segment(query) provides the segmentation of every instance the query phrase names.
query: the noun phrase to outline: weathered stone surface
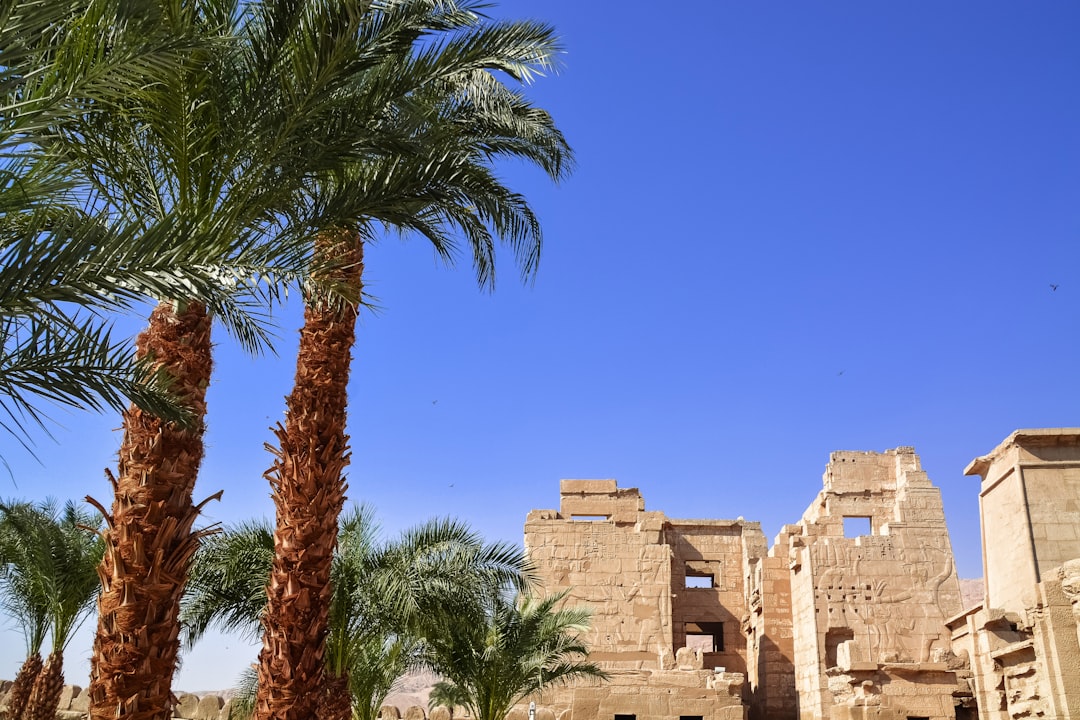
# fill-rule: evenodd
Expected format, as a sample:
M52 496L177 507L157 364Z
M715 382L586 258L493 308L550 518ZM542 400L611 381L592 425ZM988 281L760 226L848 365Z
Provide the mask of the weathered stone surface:
M833 452L818 495L799 523L785 526L770 550L758 523L743 520L676 520L646 509L640 493L609 480L570 480L560 483L560 510L535 510L525 520L526 548L549 591L568 591L569 602L588 606L594 615L587 639L592 659L613 673L612 681L589 690L580 686L544 694L556 717L572 709L572 718L632 715L638 720L683 716L710 719L747 714L772 720L820 720L855 708L879 707L891 717L952 718L954 694L962 700L969 686L943 658L956 658L946 620L961 610L961 597L939 492L929 481L912 447L884 452ZM864 518L865 530L845 536L845 519ZM861 674L850 681L826 675L826 669L837 667Z
M65 711L71 709L72 700L80 694L82 690L82 688L76 685L68 685L63 687L58 703L57 710L60 711Z
M71 700L70 709L81 713L88 713L89 709L89 692L88 688L84 688Z
M420 706L414 705L407 708L403 716L404 720L427 720L425 709Z
M380 710L380 717L384 720L400 720L401 714L399 710L396 706L388 705L384 705Z
M979 717L984 720L1011 718L1080 718L1080 616L1076 602L1080 595L1080 428L1017 430L988 454L972 461L964 473L981 477L980 497L986 596L982 603L949 620L955 654L970 659L969 685L973 687Z
M191 720L195 718L199 703L199 697L190 693L183 693L177 699L174 709L173 716L177 718L183 718L186 720Z
M224 704L223 700L220 696L214 695L205 695L199 701L194 716L194 720L219 720L220 712Z
M726 684L721 694L710 686L713 666L742 671L746 666L745 646L738 619L746 613L743 571L746 554L766 545L759 525L741 520L670 520L660 513L647 511L638 490L618 488L614 481L562 481L560 511L532 511L526 522L526 548L543 573L545 588L550 592L568 590L570 603L587 605L594 613L587 641L592 650L590 658L613 672L613 682L586 688L579 684L572 689L544 691L542 706L561 718L573 707L573 718L609 718L616 714L635 714L638 720L685 715L715 720L720 709L733 703L740 707L741 681L732 697ZM527 702L514 710L527 712Z
M452 709L442 706L436 706L429 711L429 720L452 720L455 716Z

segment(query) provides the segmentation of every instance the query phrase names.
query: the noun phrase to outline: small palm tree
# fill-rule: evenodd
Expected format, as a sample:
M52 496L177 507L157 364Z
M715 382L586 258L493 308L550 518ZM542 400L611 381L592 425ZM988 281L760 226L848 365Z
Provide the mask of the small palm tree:
M16 676L8 696L8 720L20 720L30 695L33 684L43 666L40 650L48 633L48 602L34 569L39 564L37 556L41 549L33 540L33 535L20 531L20 525L37 526L35 509L27 503L7 503L0 507L0 607L20 625L28 654Z
M101 524L101 517L79 509L69 501L61 510L50 500L35 506L24 504L0 505L0 514L7 529L4 535L15 534L22 539L12 548L9 574L21 577L23 587L32 588L33 603L44 609L52 645L51 653L34 680L28 697L23 701L9 703L10 715L28 720L53 720L64 684L63 653L74 633L90 613L100 588L97 571L104 547L102 539L95 531Z
M320 720L374 719L398 677L422 662L420 630L432 619L459 615L481 595L509 585L524 589L536 581L520 549L503 543L486 543L463 523L446 519L429 521L390 541L380 541L371 509L360 505L342 519L339 545L334 557L330 631L324 660L329 681L326 693L316 700ZM272 530L263 522L246 523L209 538L196 555L182 611L186 643L194 643L211 626L256 637L266 602L266 585L274 553Z
M490 594L467 615L458 617L428 635L427 659L430 665L446 679L434 685L430 698L431 706L464 707L478 720L503 720L512 707L529 695L545 688L581 678L607 679L607 674L595 664L587 661L588 649L580 637L588 628L589 611L582 608L559 608L565 597L565 592L541 598L525 594L515 598L506 593Z

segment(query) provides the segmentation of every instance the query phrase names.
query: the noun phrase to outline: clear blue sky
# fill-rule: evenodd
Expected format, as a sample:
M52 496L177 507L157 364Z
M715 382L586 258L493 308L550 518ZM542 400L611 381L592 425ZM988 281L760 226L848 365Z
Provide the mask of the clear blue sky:
M759 519L769 539L814 499L830 451L914 446L943 494L960 575L980 576L976 479L963 477L963 467L1019 427L1078 426L1080 320L1080 5L1069 2L741 2L693 0L676 4L514 0L500 3L493 14L550 20L566 39L565 67L530 91L557 118L577 152L578 170L557 188L537 173L507 166L504 177L531 198L545 225L545 248L539 277L525 288L505 262L495 294L478 292L465 259L448 270L421 241L389 238L367 251L367 281L383 310L363 317L350 391L351 499L373 502L390 532L438 514L464 518L492 539L519 541L529 509L557 507L559 478L611 478L642 491L648 508L673 516ZM210 404L208 450L196 498L226 490L206 520L228 522L273 513L262 472L271 462L263 447L291 384L299 313L293 306L280 313L279 357L250 359L220 332ZM15 479L2 478L2 496L110 499L101 469L114 464L119 417L61 414L55 443L41 437L38 464L6 437L0 446ZM227 686L255 653L235 641L211 641L188 658L176 684L181 690ZM0 634L0 677L14 677L22 647L15 633ZM89 642L71 647L68 680L84 685Z

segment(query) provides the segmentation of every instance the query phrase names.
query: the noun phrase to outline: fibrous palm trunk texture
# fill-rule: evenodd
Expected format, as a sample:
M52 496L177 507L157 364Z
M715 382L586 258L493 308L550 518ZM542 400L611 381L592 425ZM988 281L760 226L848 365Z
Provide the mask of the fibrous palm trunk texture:
M23 720L55 720L58 706L64 683L62 652L51 652L42 670L34 681L26 711L23 715Z
M263 646L259 658L255 720L310 720L315 717L327 688L325 682L325 652L331 591L330 584L331 561L337 539L338 519L344 502L346 486L342 474L349 461L346 428L347 387L358 307L336 300L313 296L308 299L300 340L294 388L288 397L284 427L279 423L274 431L280 447L267 446L276 460L265 476L271 484L276 511L275 554L263 620ZM340 262L331 280L360 292L362 271L362 247L358 234L345 231L321 234L316 241L316 257L333 257Z
M192 301L178 308L164 302L152 311L148 325L136 340L136 357L148 357L172 378L172 390L193 414L192 424L187 427L164 421L135 407L125 411L117 477L108 474L115 491L111 514L89 497L106 518L105 553L98 572L102 583L89 689L90 715L94 720L169 720L172 709L171 685L179 648L179 603L199 535L191 530L201 507L193 504L192 493L203 454L205 394L211 375L211 318L203 305Z
M22 720L35 680L42 670L43 664L40 654L35 652L25 659L14 680L8 696L7 707L7 720Z
M352 701L350 692L348 670L340 674L334 674L328 671L324 680L324 689L319 698L319 704L316 710L316 717L320 720L350 720L352 716Z

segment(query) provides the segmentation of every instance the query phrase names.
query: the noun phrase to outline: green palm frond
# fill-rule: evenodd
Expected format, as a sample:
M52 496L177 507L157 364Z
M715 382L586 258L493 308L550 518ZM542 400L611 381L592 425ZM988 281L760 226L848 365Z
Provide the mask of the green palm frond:
M103 540L93 530L101 526L102 518L95 513L82 510L69 501L60 509L55 501L48 500L35 505L24 503L0 503L0 556L6 563L0 577L0 592L5 610L12 613L32 633L27 636L29 648L36 653L43 639L42 619L52 638L53 652L63 652L75 631L90 614L100 588L97 570L104 548ZM19 610L29 614L21 617Z
M530 589L537 580L521 549L505 543L487 543L465 523L450 519L435 519L404 531L395 540L381 540L372 508L360 504L342 518L332 572L330 632L327 642L327 669L334 674L348 673L356 710L363 715L379 705L402 672L421 664L424 635L431 624L457 617L489 594L497 594L507 587ZM225 529L222 533L209 537L196 554L181 610L185 644L192 645L211 627L254 637L259 633L273 553L272 531L264 520Z
M20 626L26 646L27 656L40 652L49 629L49 601L40 573L34 571L44 564L43 546L34 540L38 517L35 509L30 503L7 501L0 504L0 608Z
M36 425L45 415L36 403L43 398L84 408L122 407L130 400L169 419L184 419L175 402L144 368L132 367L130 347L112 341L107 319L79 314L79 307L94 312L129 308L147 297L186 297L193 292L203 293L223 316L237 317L249 344L265 343L265 330L234 297L228 280L263 268L221 266L218 258L187 243L182 226L170 219L155 233L138 235L136 227L104 212L86 180L56 146L72 119L141 95L203 41L190 34L160 32L162 6L153 0L76 0L67 4L3 0L0 4L0 47L4 47L4 65L0 69L0 314L4 344L5 389L29 394L0 395L8 415L4 425L26 443L29 438L24 420ZM44 341L37 349L26 339ZM298 264L292 281L302 274Z
M465 706L477 720L499 720L522 699L545 688L583 678L605 679L607 675L598 665L587 661L588 650L580 635L588 629L588 610L560 607L567 596L564 592L543 597L502 593L490 594L471 608L473 612L441 625L441 631L432 632L427 639L427 662L446 679L435 685L430 697L431 705Z
M241 674L236 683L236 692L233 697L228 720L248 720L254 716L258 685L258 674L255 667L249 665Z
M270 575L273 558L273 533L266 521L253 521L229 528L204 539L192 565L181 606L181 620L185 645L192 646L213 626L227 632L237 632L249 639L255 639L260 632L259 620L266 603L266 586Z
M169 378L146 363L133 363L130 342L114 340L109 326L99 318L74 316L66 318L55 315L44 322L35 317L6 319L0 316L0 413L7 419L0 419L0 426L17 438L27 438L25 430L29 424L44 428L46 418L37 400L45 400L52 404L100 410L107 406L120 406L129 399L163 417L186 418L186 410L175 401L169 391Z

